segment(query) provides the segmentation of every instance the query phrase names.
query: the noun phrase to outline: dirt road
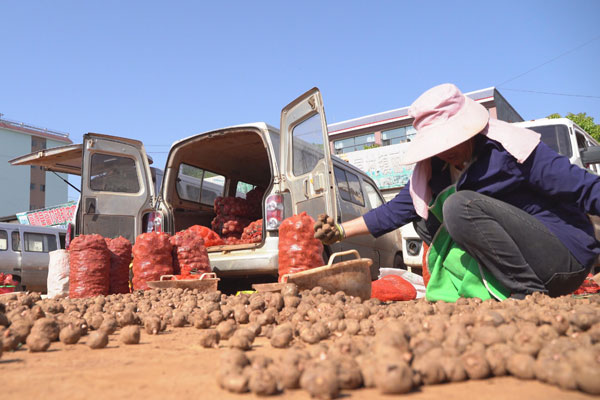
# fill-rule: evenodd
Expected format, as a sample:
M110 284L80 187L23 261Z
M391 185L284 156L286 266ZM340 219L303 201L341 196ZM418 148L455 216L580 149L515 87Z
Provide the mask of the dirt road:
M220 389L215 380L220 350L227 346L224 341L220 349L205 349L198 345L198 330L191 328L170 329L157 337L143 334L139 345L126 346L118 342L116 335L111 335L108 348L100 350L91 350L85 344L85 336L78 345L66 346L59 342L52 343L50 350L45 353L31 353L25 350L2 354L0 365L1 399L8 399L138 399L152 400L179 399L257 399L253 394L235 395ZM411 400L432 399L456 400L471 399L525 399L529 400L570 399L591 399L595 397L574 391L566 391L535 381L524 381L509 377L432 386L422 386L419 390L403 396ZM398 397L381 395L374 389L362 389L353 391L344 391L341 398L352 399L387 399ZM257 338L250 354L263 354L276 357L281 350L272 348L264 338ZM310 399L308 393L302 390L284 392L277 398L296 399Z

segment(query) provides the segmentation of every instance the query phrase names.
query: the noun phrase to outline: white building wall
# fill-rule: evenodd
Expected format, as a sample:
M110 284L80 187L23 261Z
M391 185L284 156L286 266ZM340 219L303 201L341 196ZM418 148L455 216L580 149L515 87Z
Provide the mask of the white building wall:
M12 215L18 212L27 211L29 207L30 193L30 166L11 166L8 161L20 155L31 153L31 136L5 129L0 128L0 216L5 216Z
M45 206L48 207L68 202L68 185L51 172L46 172L46 179ZM59 147L65 145L65 143L48 139L47 142L47 148ZM68 174L61 174L60 175L63 179L68 180Z

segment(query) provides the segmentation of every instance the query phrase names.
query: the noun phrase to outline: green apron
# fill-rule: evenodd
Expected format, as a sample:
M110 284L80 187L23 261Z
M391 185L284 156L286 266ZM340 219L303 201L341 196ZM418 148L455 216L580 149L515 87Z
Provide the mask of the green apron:
M439 301L454 302L461 297L475 297L485 300L495 298L499 300L505 300L511 293L498 282L489 271L479 266L476 260L453 241L443 224L442 206L445 200L452 194L456 192L456 186L452 185L438 195L429 210L442 224L433 239L427 255L427 266L431 275L426 290L426 299L430 301Z

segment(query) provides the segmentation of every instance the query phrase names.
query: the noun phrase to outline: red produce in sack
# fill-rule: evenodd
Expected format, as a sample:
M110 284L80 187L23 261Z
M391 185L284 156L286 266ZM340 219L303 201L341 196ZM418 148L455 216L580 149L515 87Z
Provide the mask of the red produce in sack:
M256 187L248 192L246 195L246 199L250 209L251 213L250 215L256 218L260 217L262 214L262 202L265 192L262 188Z
M71 243L69 249L69 298L83 298L109 294L111 261L110 253L103 237L97 234L90 235L81 235L75 238Z
M120 294L129 293L129 266L132 260L132 245L130 241L121 236L113 239L105 238L106 243L110 253L111 259L109 294Z
M169 240L169 235L165 233L150 232L142 234L138 236L132 250L134 258L133 261L133 278L132 282L134 290L144 290L148 289L146 282L151 281L158 281L162 275L169 275L173 274L173 262L172 251L173 247Z
M396 275L389 275L372 282L371 298L376 298L382 301L407 301L416 299L417 292L415 287L410 283L401 277Z
M230 215L218 215L211 221L211 225L214 231L221 235L222 237L234 234L239 237L242 233L245 227L249 224L250 220L246 218Z
M234 197L216 197L214 205L214 210L217 215L223 215L238 216L245 217L250 215L251 211L250 207L245 199Z
M199 225L195 225L187 229L192 231L201 236L204 240L206 247L216 246L225 244L224 242L218 234L212 230L206 227Z
M201 273L211 271L209 259L204 240L196 231L189 229L178 233L171 238L171 242L174 246L174 254L176 255L173 260L174 264L178 264L180 270L180 274L185 276L195 272Z
M1 285L10 286L17 286L18 284L18 282L13 279L13 275L12 274L8 274L4 275L5 274L0 274L0 287Z
M245 228L242 234L241 239L247 243L258 243L262 242L262 219L257 220L251 223Z
M314 232L313 228L314 222L313 218L306 214L306 212L302 212L301 214L290 217L284 220L279 227L279 242L278 246L279 254L279 280L284 275L303 271L324 265L323 255L323 246L320 240L314 238Z

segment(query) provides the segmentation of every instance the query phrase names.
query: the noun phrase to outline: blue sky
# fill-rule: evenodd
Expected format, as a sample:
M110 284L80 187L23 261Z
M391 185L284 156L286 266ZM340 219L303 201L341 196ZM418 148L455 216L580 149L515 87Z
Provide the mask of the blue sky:
M278 127L280 110L286 103L313 86L321 88L329 124L408 105L425 90L440 83L453 82L465 92L495 86L525 119L541 118L552 113L585 112L600 123L600 0L540 1L301 1L233 1L211 2L189 1L0 1L1 16L0 111L6 118L70 133L72 140L79 143L84 132L98 132L143 140L157 167L162 167L170 144L183 137L217 128L246 122L265 121Z

